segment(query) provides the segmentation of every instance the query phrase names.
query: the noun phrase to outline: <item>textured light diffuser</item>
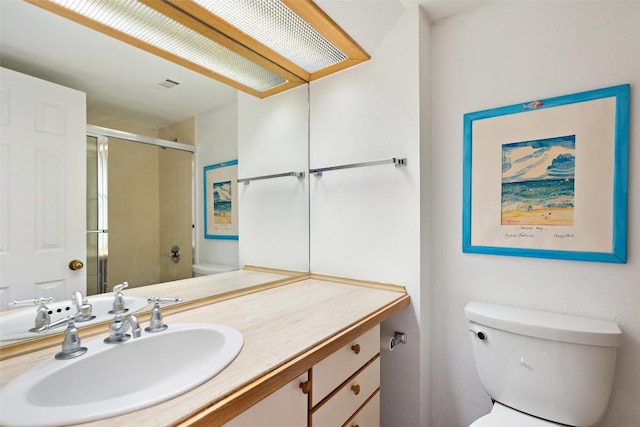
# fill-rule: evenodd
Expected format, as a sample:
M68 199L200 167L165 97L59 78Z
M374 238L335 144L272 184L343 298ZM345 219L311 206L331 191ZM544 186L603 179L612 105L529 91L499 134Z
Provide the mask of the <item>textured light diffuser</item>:
M336 47L307 22L301 18L279 0L193 0L197 4L231 24L253 38L309 72L312 73L345 60L347 56Z
M105 25L157 48L182 58L192 63L240 83L259 92L281 85L287 82L284 78L268 70L252 61L213 41L199 33L173 20L153 9L135 0L53 0L53 2L80 15Z
M265 98L369 60L370 56L320 8L311 0L23 0L25 1L211 78L260 98Z

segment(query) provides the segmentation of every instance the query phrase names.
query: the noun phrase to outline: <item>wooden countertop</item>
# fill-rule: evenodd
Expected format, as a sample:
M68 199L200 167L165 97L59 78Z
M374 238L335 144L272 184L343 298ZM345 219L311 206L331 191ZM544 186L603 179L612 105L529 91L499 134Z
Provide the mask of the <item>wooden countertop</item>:
M347 280L338 282L333 278L314 275L297 282L263 290L177 313L163 316L170 328L172 323L206 322L223 324L236 328L243 334L245 341L240 354L224 371L202 385L174 399L131 413L86 424L91 426L136 425L153 426L188 425L219 426L300 375L314 364L367 330L409 305L409 297L402 287L371 284ZM6 384L22 372L53 356L59 350L57 346L0 362L1 384Z

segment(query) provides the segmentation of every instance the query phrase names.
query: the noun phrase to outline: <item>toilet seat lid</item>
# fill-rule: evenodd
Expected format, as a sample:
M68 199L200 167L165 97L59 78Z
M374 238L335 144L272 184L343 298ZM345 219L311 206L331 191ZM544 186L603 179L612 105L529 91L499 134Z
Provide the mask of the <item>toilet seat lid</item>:
M472 423L470 427L511 427L515 426L522 427L558 427L558 424L528 415L510 408L499 403L496 401L491 412Z

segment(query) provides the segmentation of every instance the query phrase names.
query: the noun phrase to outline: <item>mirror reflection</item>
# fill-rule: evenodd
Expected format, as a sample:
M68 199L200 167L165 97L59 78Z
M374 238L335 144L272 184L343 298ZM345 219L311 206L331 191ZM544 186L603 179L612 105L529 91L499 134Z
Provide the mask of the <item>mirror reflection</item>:
M263 209L266 202L277 200L270 212L274 218L283 218L282 224L271 222L263 224L244 212L247 228L240 225L240 240L205 239L203 228L203 167L237 158L240 166L257 149L262 150L243 166L246 176L308 169L308 91L306 87L265 100L258 100L207 78L95 32L24 2L0 0L0 63L2 67L86 93L86 124L127 132L144 137L193 145L196 152L157 147L85 130L82 158L71 163L82 163L82 177L75 182L74 189L81 188L82 203L78 202L84 255L64 258L64 270L75 259L83 264L81 289L84 296L111 292L115 284L128 281L131 295L144 296L158 293L157 283L169 282L172 295L187 300L229 291L229 286L212 286L204 293L203 279L195 276L212 273L211 264L224 266L223 270L255 265L300 271L308 270L308 201L308 180L296 180L292 188L278 188L276 183L254 183L238 201L239 207L248 201L248 209ZM25 289L22 293L0 292L0 310L7 310L9 301L54 295L56 301L70 301L70 296L66 289ZM295 133L290 134L280 125L265 129L262 118L256 116L256 102L260 111L272 114L280 108L284 113L280 116ZM278 164L265 164L263 152L274 154L272 148L258 147L266 141L286 141L293 149L284 148ZM298 254L296 260L273 252L273 243L287 238L286 248ZM296 233L292 238L281 231L293 222L288 215L296 215ZM158 86L168 78L181 84L169 90ZM247 286L254 286L269 278L247 279ZM61 311L53 310L52 317L62 316L69 303ZM290 192L295 191L296 203L287 202ZM107 159L98 160L101 149L108 153ZM35 318L36 304L27 307ZM149 291L131 289L145 285ZM242 258L240 244L247 248ZM174 262L179 250L180 262ZM278 209L287 210L280 216ZM251 163L260 167L246 167Z
M87 138L87 296L110 291L118 284L126 281L133 287L176 280L191 277L193 228L192 201L193 189L192 152L102 135L98 128L91 127Z

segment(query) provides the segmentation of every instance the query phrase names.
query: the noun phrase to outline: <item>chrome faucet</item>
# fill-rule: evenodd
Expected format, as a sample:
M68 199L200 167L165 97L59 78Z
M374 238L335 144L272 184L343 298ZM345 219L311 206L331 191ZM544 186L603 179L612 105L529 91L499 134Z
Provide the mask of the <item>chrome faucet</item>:
M113 287L113 292L115 292L114 300L113 302L112 309L108 314L122 314L128 311L126 307L124 296L121 290L128 287L128 282L125 281Z
M36 312L35 324L33 328L29 329L29 332L39 332L39 329L45 326L50 324L50 318L49 309L45 304L51 302L55 299L52 297L40 297L42 298L37 298L25 300L16 300L9 303L9 306L14 306L12 307L27 305L39 305L39 306Z
M62 344L62 351L56 354L55 358L59 360L68 360L82 355L87 352L87 348L81 346L81 341L78 334L78 330L75 325L75 321L83 315L80 311L75 314L71 314L67 316L42 327L36 330L40 332L67 324L67 329L65 330L64 337Z
M117 314L109 327L109 337L105 338L104 342L109 344L114 343L121 343L126 341L133 335L134 339L141 336L141 329L137 317L132 314L124 317L120 314ZM131 336L126 332L131 328Z
M77 312L82 314L77 318L78 322L88 321L93 319L97 316L92 316L92 305L88 303L88 298L83 298L82 293L77 290L72 293L72 297L71 299L74 305L76 306Z
M154 302L154 306L151 313L150 323L148 327L146 327L144 331L152 333L159 332L166 330L169 327L163 323L163 318L161 310L160 303L171 302L178 302L183 301L179 298L171 298L155 297L151 297L146 300L149 302Z

